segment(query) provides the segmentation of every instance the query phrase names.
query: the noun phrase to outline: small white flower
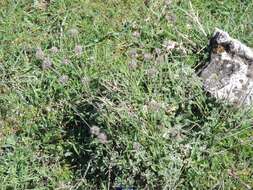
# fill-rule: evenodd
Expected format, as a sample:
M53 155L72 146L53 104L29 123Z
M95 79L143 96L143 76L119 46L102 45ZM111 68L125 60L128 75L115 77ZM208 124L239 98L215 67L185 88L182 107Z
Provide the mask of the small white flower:
M147 70L147 73L148 77L153 78L155 78L157 76L158 72L158 70L154 68L151 68Z
M52 51L50 52L54 54L58 53L59 49L57 47L53 46L54 47L51 47L50 51Z
M68 65L70 62L71 61L65 58L62 60L62 64L64 65Z
M144 57L143 55L145 61L149 61L152 60L153 56L152 54L148 53L144 53Z
M74 49L74 51L77 56L81 56L83 52L83 47L80 45L76 45Z
M160 55L162 52L163 51L159 48L155 48L155 51L156 55Z
M135 151L139 151L141 148L141 144L137 142L134 142L133 144L133 148Z
M93 135L94 135L98 136L100 133L100 128L96 126L92 126L90 129L90 133Z
M42 63L42 69L45 69L43 70L51 68L52 64L52 62L50 58L48 57L49 58L45 58Z
M148 105L148 109L150 109L152 111L157 112L161 111L164 107L164 105L163 104L158 102L154 100L151 100Z
M69 78L67 75L63 75L59 78L59 82L64 85L65 84L68 82Z
M100 143L105 144L108 142L107 139L107 135L104 133L99 133L99 135L97 137L100 142Z
M170 52L176 48L177 42L169 40L168 41L164 41L163 46L166 50L168 52Z
M73 37L77 37L79 33L79 31L75 28L73 28L68 31L69 35Z
M166 15L165 18L167 21L172 23L176 22L176 16L174 15Z
M137 58L138 56L137 50L135 49L131 49L128 54L131 58Z
M165 0L164 2L166 6L168 6L172 4L172 0Z
M81 81L83 85L88 85L90 83L90 79L89 78L85 76L85 77L82 78Z
M133 70L137 68L138 67L137 62L135 59L132 59L129 63L128 65L129 69Z
M40 60L43 60L45 56L44 52L43 51L41 48L37 48L36 50L35 57Z
M139 38L141 35L139 31L134 31L132 35L134 36L132 37Z

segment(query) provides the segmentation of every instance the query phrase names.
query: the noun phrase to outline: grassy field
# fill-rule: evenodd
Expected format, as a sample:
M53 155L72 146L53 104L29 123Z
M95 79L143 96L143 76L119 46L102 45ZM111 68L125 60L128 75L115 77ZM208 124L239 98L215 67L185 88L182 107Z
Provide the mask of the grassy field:
M236 108L214 100L203 91L201 82L195 74L196 69L208 59L208 41L216 27L223 29L253 48L253 0L194 0L190 1L182 0L55 0L0 0L0 7L0 190L25 189L45 190L50 189L62 190L91 189L112 189L119 186L141 189L193 189L197 190L212 189L230 189L243 190L253 188L253 112L247 108Z

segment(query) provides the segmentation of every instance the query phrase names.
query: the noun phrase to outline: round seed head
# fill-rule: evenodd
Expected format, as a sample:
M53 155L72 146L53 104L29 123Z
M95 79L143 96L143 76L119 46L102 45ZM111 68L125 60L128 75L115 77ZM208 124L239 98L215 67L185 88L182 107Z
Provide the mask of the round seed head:
M74 49L74 51L77 56L81 56L83 52L83 47L80 45L76 45Z
M41 48L37 48L36 50L35 57L40 60L43 60L45 56L44 52L43 51Z
M141 35L139 31L134 31L132 35L134 36L132 37L139 38L140 38Z
M65 84L68 82L69 78L67 75L63 75L59 78L59 82L64 85Z
M176 16L174 15L166 15L165 18L168 22L175 23L176 21Z
M148 108L152 111L157 112L161 111L162 107L163 109L163 104L160 103L154 100L151 100L148 105Z
M107 135L104 133L99 133L99 135L97 137L100 142L100 143L105 144L108 142L107 139Z
M54 47L51 47L50 51L52 51L50 52L54 54L58 53L59 49L57 47L53 46Z
M144 55L143 56L145 61L149 61L152 60L153 56L152 54L148 53L144 53Z
M177 43L175 41L167 40L169 41L164 41L163 46L166 50L168 52L170 52L176 48Z
M68 32L71 37L77 37L79 33L79 31L75 28L73 28L68 31Z
M90 133L93 135L94 135L98 136L100 133L100 128L96 126L92 126L90 129Z
M154 68L151 68L147 70L147 73L148 77L153 78L158 74L158 70Z
M138 56L137 50L135 49L131 49L128 54L131 58L137 58Z
M163 51L159 48L155 48L155 51L156 55L160 55L162 52Z
M168 6L171 5L172 1L173 0L165 0L164 3L167 7Z
M65 58L62 60L62 64L64 65L68 65L70 62L71 61Z
M133 148L135 151L139 151L141 147L141 144L137 142L134 142L133 144Z
M133 70L137 68L138 67L136 59L132 59L129 63L128 66L130 70Z
M44 59L42 63L42 69L46 70L47 69L48 69L52 67L52 62L50 58L48 57Z
M91 80L87 77L83 77L81 80L82 84L84 85L88 85L90 81Z

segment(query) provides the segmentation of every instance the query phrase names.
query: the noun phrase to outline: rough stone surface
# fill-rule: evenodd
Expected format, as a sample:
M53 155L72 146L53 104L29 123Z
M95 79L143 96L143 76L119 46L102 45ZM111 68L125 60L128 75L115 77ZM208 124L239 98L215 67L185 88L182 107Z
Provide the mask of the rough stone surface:
M210 93L210 94L218 99L223 100L236 105L251 105L253 101L253 50L245 45L239 41L230 37L228 33L218 29L217 28L210 41L210 57L209 61L206 65L202 70L200 74L204 84L204 89Z

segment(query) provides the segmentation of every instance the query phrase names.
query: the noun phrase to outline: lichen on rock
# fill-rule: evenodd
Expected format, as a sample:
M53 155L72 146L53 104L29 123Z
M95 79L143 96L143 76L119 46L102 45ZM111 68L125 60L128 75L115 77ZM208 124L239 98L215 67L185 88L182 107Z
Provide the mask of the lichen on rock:
M200 76L203 81L204 89L217 99L224 100L230 103L237 105L251 105L253 101L253 50L245 45L239 41L230 37L228 33L223 31L217 28L210 41L210 57L209 61L206 65L201 71Z

